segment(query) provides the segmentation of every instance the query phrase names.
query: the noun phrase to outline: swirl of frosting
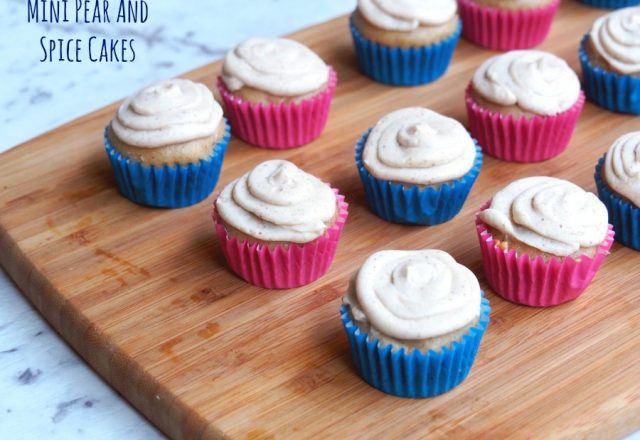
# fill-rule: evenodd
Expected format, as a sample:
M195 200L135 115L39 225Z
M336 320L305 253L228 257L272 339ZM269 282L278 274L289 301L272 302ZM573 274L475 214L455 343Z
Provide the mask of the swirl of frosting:
M400 109L382 117L369 134L363 152L363 161L367 170L377 178L399 182L426 185L440 183L461 177L473 167L476 155L476 149L473 141L465 129L458 121L444 116L425 108L415 107Z
M581 248L596 246L605 240L608 229L608 214L605 206L594 194L586 191L574 184L565 180L549 177L540 176L524 178L514 181L496 194L488 208L480 213L481 220L499 230L536 249L558 256L567 256L577 253Z
M579 98L580 90L580 85L578 77L565 61L552 54L534 50L516 50L492 57L485 61L475 73L472 80L473 89L484 98L494 103L505 106L518 106L527 111L541 115L553 115L567 110L573 106Z
M464 327L479 316L481 299L480 289L477 279L471 271L458 263L446 252L432 249L413 251L386 250L375 253L369 257L359 271L356 280L356 293L359 304L372 326L386 335L403 340L417 340L440 336Z
M422 26L436 26L444 24L450 20L455 16L457 9L457 4L455 0L432 0L428 1L420 0L358 0L358 9L367 20L376 27L387 30L396 31L411 31L417 29Z
M596 50L612 67L621 73L632 75L640 74L640 7L628 7L606 14L595 21L590 32L590 39Z
M337 205L335 193L330 186L285 160L270 160L260 164L248 173L232 182L224 188L216 202L216 206L221 217L226 223L248 235L264 241L275 241L305 243L323 235L336 213Z
M119 139L130 145L146 148L153 148L192 141L214 135L222 119L222 108L215 100L210 90L202 84L182 79L173 79L159 82L143 89L126 99L119 108L110 125Z
M619 194L625 197L638 207L640 207L640 131L625 134L616 140L608 151L605 159L604 176L608 185Z
M295 41L282 38L252 38L245 41L227 53L222 70L222 79L229 90L234 91L246 86L279 96L299 96L319 90L329 81L329 69L319 56L305 46Z

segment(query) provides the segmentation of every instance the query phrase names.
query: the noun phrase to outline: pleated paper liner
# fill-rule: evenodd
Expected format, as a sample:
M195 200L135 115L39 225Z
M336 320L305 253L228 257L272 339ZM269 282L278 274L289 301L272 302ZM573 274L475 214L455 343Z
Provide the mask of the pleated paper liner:
M582 39L579 52L579 57L582 69L583 77L583 88L588 99L599 106L611 111L636 115L640 115L640 76L622 75L604 69L592 63L587 54L586 47L589 37L587 33Z
M329 113L332 99L337 83L337 73L329 66L329 78L327 88L316 95L298 102L276 104L270 103L252 103L244 100L228 90L221 77L218 78L217 86L224 102L225 110L234 134L244 141L259 147L271 149L291 149L307 144L317 138L324 129Z
M599 160L594 175L599 198L605 205L609 214L609 220L615 231L615 240L622 244L635 250L640 250L640 209L631 203L621 198L608 187L602 176L602 171L606 155Z
M213 218L218 239L224 255L231 269L244 280L256 286L271 289L282 289L298 287L308 284L316 280L326 273L330 266L335 255L339 239L348 215L348 205L344 200L344 196L334 189L336 196L338 213L333 225L327 229L324 235L310 242L302 244L292 243L287 247L280 245L271 247L254 242L241 240L234 236L229 235L214 204Z
M378 340L369 340L367 333L362 333L355 322L351 318L347 306L343 305L340 310L341 318L348 340L352 358L358 373L369 385L385 393L401 397L418 398L432 397L448 392L464 381L468 375L476 357L483 336L489 323L490 308L489 301L482 297L480 321L458 340L451 343L449 347L445 346L438 351L430 350L426 353L416 349L407 352L403 347L394 351L392 345L381 346Z
M394 223L418 225L434 225L446 222L456 216L462 208L472 187L477 179L483 161L482 150L475 140L476 152L475 162L471 170L462 177L451 182L442 184L439 188L431 186L422 189L414 185L405 185L376 178L366 169L362 161L362 154L370 129L362 135L356 145L355 154L356 165L365 191L365 196L370 209L378 216L386 221Z
M449 66L452 56L460 37L461 31L461 22L457 27L453 34L440 42L430 45L407 48L386 46L367 39L358 31L351 17L350 27L358 64L363 74L380 83L396 86L415 86L430 83L443 76Z
M223 138L214 146L212 154L207 158L195 163L184 165L180 164L159 166L143 164L121 154L114 148L109 138L109 127L105 128L104 135L104 145L115 175L116 183L120 193L133 202L147 206L165 208L179 208L189 206L200 202L211 194L218 180L222 164L230 136L230 129L225 120L225 132Z
M521 116L505 115L485 109L475 101L472 95L472 85L468 85L465 95L465 100L468 118L468 129L482 147L484 152L499 159L514 162L535 162L547 160L558 155L565 150L568 145L585 102L585 94L581 91L578 100L570 109L553 116Z
M604 9L617 9L629 7L634 6L640 4L640 0L579 0L584 4L592 7Z
M476 229L480 245L485 276L488 283L495 293L508 301L518 304L537 307L555 306L575 299L588 287L612 246L614 235L613 228L610 224L605 240L599 245L593 258L583 255L576 259L571 257L552 257L546 262L542 256L530 257L527 253L518 254L513 249L506 251L497 246L485 223L476 215ZM490 202L487 202L480 211L488 208Z
M501 9L478 4L473 0L458 0L459 13L463 23L463 37L473 43L492 50L503 51L532 48L540 44L546 39L561 0L552 0L549 4L537 8L522 10L515 10Z

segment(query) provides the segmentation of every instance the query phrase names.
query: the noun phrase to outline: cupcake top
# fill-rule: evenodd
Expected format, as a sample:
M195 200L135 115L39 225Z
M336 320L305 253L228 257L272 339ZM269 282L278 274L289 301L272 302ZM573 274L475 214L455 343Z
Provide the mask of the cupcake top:
M632 202L635 206L640 207L640 131L625 134L616 140L610 148L606 155L604 170L604 177L607 183L612 189Z
M232 91L237 91L245 86L278 96L288 97L304 95L319 90L329 81L329 67L323 62L321 58L307 47L295 41L282 38L252 38L245 41L227 53L222 70L222 78L227 88Z
M458 263L447 253L440 250L426 249L414 251L386 250L372 254L358 272L355 282L355 300L345 296L345 302L350 305L354 319L361 321L365 317L375 330L387 336L401 340L419 340L436 337L461 329L480 316L481 295L478 281L471 271Z
M222 120L222 108L215 100L210 90L202 84L183 79L172 79L156 83L139 91L125 100L118 109L111 123L112 130L119 139L129 145L145 148L154 148L183 143L214 135Z
M573 106L579 98L580 90L580 83L578 77L565 61L552 54L535 50L516 50L492 57L485 61L475 73L472 80L473 89L482 97L489 101L502 106L518 106L524 110L540 115L554 115L567 110Z
M599 55L613 68L621 74L630 75L640 75L640 7L629 7L614 11L601 17L595 21L589 34L591 42Z
M593 194L568 181L550 177L540 176L520 179L511 183L494 196L488 209L482 211L479 215L484 222L509 236L543 252L562 257L578 253L579 249L596 246L603 242L608 232L608 215L605 205Z
M455 16L457 9L457 4L455 0L358 0L358 9L368 22L381 29L393 31L412 31L425 26L437 26L445 24Z
M224 222L245 234L263 241L306 243L323 235L336 215L337 203L335 194L330 186L285 160L270 160L260 164L246 174L227 185L221 193L216 202L217 210Z
M425 108L413 107L394 111L381 118L369 133L362 155L362 159L367 170L377 178L391 181L421 185L428 185L441 183L463 177L473 166L476 155L475 144L463 126L457 121Z

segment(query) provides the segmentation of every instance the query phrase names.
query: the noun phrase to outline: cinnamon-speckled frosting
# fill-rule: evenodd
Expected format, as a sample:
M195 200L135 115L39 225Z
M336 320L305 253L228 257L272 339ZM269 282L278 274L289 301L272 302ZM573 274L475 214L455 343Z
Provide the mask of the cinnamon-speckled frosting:
M601 17L595 21L589 35L592 43L599 55L603 58L614 68L622 74L633 75L640 75L640 7L630 7L617 10Z
M196 140L214 135L222 120L222 108L215 100L210 90L202 84L183 79L172 79L159 82L143 89L125 100L119 108L111 123L112 130L119 139L129 145L145 148L154 148Z
M608 216L606 208L594 193L587 192L569 181L550 177L540 176L520 179L513 182L500 191L494 196L488 209L484 210L479 214L482 221L507 235L543 252L563 257L575 254L581 249L596 246L603 242L608 232Z
M640 207L640 131L625 134L616 140L610 148L605 158L604 175L607 184L616 192L629 200L638 207Z
M329 67L323 62L321 58L307 47L295 41L282 38L252 38L245 41L227 53L222 70L222 78L227 88L233 92L246 86L277 96L289 97L305 95L319 90L328 83L329 75Z
M481 96L489 101L502 106L518 106L524 110L540 115L554 115L569 109L577 102L580 92L580 83L578 77L565 61L552 54L535 50L516 50L492 57L485 61L475 73L472 80L473 89Z
M367 170L376 178L398 182L425 185L435 184L457 179L466 174L473 166L476 154L475 144L464 127L457 121L425 108L413 107L398 110L385 115L374 127L369 134L362 155L362 159Z
M453 18L456 14L457 8L456 0L358 0L358 9L361 13L370 23L379 28L392 31L411 31L417 29L422 26L436 26L444 24Z
M352 316L357 321L368 321L370 336L382 339L380 335L403 341L417 341L441 336L463 328L478 318L480 313L481 293L477 279L471 271L458 263L444 251L432 249L411 251L389 250L372 253L358 272L355 282L355 288L345 296L344 303L349 305Z
M228 184L221 193L216 202L216 207L220 216L224 222L247 235L263 241L306 243L323 235L336 215L337 203L335 194L330 186L285 160L269 160L258 165L250 172Z

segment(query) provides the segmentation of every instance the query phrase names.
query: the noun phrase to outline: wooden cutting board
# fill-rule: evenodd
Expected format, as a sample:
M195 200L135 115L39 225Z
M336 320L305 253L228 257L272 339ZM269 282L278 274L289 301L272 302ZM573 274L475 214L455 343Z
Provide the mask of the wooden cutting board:
M391 225L377 218L367 209L353 158L354 145L360 134L386 112L405 106L424 106L466 122L462 94L474 70L492 53L461 41L447 76L433 84L416 88L393 88L374 83L358 73L345 16L295 34L295 38L309 45L338 70L339 84L328 125L320 139L300 149L283 152L261 150L234 139L230 145L217 189L265 159L286 158L341 189L350 204L350 214L333 266L326 276L305 288L271 292L248 285L228 271L216 240L210 216L212 197L196 206L173 211L140 207L119 196L102 144L102 132L118 105L113 104L37 138L0 156L0 262L35 307L96 371L171 438L397 438L617 438L640 428L640 254L616 244L588 291L576 301L548 310L513 305L488 292L493 309L490 325L469 378L453 392L428 400L410 400L387 396L366 385L354 372L337 310L348 279L370 253L382 249L441 248L483 278L473 219L478 207L512 179L537 174L560 176L594 191L593 172L597 160L617 136L640 127L640 119L613 114L587 103L568 151L543 164L508 164L488 157L463 212L447 224L429 228ZM577 70L578 41L602 11L565 0L544 48L565 58ZM184 75L214 88L219 62Z

